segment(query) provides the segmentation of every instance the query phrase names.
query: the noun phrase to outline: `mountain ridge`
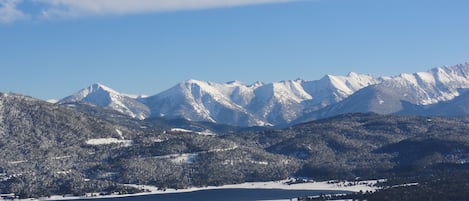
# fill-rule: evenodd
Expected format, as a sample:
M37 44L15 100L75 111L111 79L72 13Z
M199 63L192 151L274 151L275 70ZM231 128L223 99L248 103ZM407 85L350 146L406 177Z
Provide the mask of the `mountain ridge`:
M428 71L409 74L401 74L397 76L389 77L382 82L375 85L371 85L358 91L339 103L332 105L320 110L312 112L302 117L302 120L310 120L328 117L346 113L369 112L373 112L381 114L395 114L434 115L455 116L442 111L438 112L434 109L430 109L441 103L446 103L460 96L465 90L469 88L469 63L452 66L448 66L432 69ZM455 109L450 109L451 104L446 104L447 110L457 110ZM458 115L465 115L469 114L468 112L463 112ZM461 103L458 107L464 107Z
M469 87L469 63L434 68L424 72L408 73L387 77L375 77L370 75L351 72L344 76L326 75L318 80L309 81L300 79L282 81L270 83L257 82L248 85L238 81L220 83L190 79L179 83L163 92L147 97L134 97L120 93L99 83L95 84L59 101L59 104L84 101L99 106L111 108L135 118L142 119L154 117L177 118L183 118L193 121L204 121L239 126L283 126L299 122L303 119L311 120L351 112L374 112L383 114L406 113L403 103L418 106L426 106L452 100L460 95L460 91Z

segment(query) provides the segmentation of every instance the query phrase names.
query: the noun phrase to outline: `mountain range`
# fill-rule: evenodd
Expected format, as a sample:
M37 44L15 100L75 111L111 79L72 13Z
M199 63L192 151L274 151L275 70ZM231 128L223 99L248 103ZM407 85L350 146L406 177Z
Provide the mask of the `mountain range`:
M169 89L152 96L134 96L121 93L101 84L97 83L59 101L58 104L85 102L117 111L134 118L141 119L160 117L171 119L183 118L192 121L205 121L236 126L283 126L347 113L368 112L383 114L440 115L450 116L467 115L469 111L467 104L469 95L466 91L469 87L469 63L435 68L428 71L387 77L374 77L370 75L351 73L345 76L326 75L320 80L308 81L299 79L268 83L257 82L249 85L236 81L225 83L219 83L195 80L184 81Z
M218 83L188 80L154 96L136 96L123 94L101 84L94 84L54 104L14 93L0 93L0 191L15 198L34 198L69 194L81 196L94 191L103 194L126 194L143 191L138 188L124 184L152 185L162 189L241 183L251 181L274 181L293 176L318 180L349 179L402 178L399 183L389 182L383 189L425 177L438 178L468 178L457 174L469 175L469 155L469 117L433 117L467 115L469 102L468 80L469 64L431 69L427 72L375 78L371 76L351 73L346 76L328 76L316 81L294 80L266 84L259 82L249 85L238 82ZM467 186L448 182L453 187L444 195L452 195L456 192L467 192ZM262 127L239 128L240 125L259 125L278 126L295 124L282 129ZM405 115L384 115L375 113L389 113ZM419 182L426 188L427 183ZM388 200L400 200L396 197Z

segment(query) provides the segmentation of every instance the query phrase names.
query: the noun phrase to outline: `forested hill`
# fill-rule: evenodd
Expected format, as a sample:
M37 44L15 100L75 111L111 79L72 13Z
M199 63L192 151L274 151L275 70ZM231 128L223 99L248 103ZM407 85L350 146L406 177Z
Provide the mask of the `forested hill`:
M376 177L407 172L418 171L429 167L434 164L447 163L465 163L469 157L469 118L417 117L382 115L367 113L365 114L348 114L302 124L285 129L246 133L229 136L228 138L250 146L257 146L275 154L280 154L296 158L303 162L302 168L297 172L297 176L307 176L315 178L329 179L334 178Z
M120 184L127 183L155 185L161 188L183 188L191 186L220 185L224 184L283 179L294 173L299 168L300 162L293 158L269 153L259 148L240 145L232 141L220 138L210 131L194 132L182 129L159 129L148 122L131 119L125 121L118 115L96 113L92 114L81 112L84 108L78 109L72 105L56 105L21 95L11 94L0 94L0 174L0 192L13 193L22 198L67 194L82 195L87 192L115 192L126 193L139 191Z
M195 131L173 127L165 121L153 120L142 121L84 105L56 105L17 94L0 94L0 192L17 194L21 198L66 194L82 195L87 192L128 193L139 191L120 184L127 183L153 185L163 188L183 188L191 186L219 185L252 181L280 180L290 176L304 176L316 179L384 178L399 175L420 175L431 174L435 166L457 165L467 163L469 156L469 118L410 117L369 114L349 114L307 123L283 129L255 131L241 131L222 126L212 130L210 124L186 122L188 126L194 125L207 129ZM227 129L232 132L216 133L216 129Z

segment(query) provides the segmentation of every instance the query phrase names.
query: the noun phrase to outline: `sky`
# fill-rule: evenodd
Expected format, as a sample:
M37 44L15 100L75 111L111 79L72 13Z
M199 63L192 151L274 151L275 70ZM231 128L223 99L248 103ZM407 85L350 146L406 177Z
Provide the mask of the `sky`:
M382 76L387 76L424 71L444 65L453 65L469 61L469 1L465 0L0 0L0 91L20 93L42 99L60 99L92 84L99 82L123 93L155 95L185 80L193 79L217 82L227 82L235 80L250 84L256 81L271 82L295 79L316 80L327 74L342 75L352 72Z

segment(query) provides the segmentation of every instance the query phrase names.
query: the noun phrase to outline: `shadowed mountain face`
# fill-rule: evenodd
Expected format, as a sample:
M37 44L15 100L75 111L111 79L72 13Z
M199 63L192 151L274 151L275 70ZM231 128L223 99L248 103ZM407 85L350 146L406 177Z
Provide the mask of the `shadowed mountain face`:
M442 102L433 105L424 110L422 114L425 115L429 115L450 116L465 116L469 115L469 91L465 90L467 91L464 92L459 96L450 101Z

